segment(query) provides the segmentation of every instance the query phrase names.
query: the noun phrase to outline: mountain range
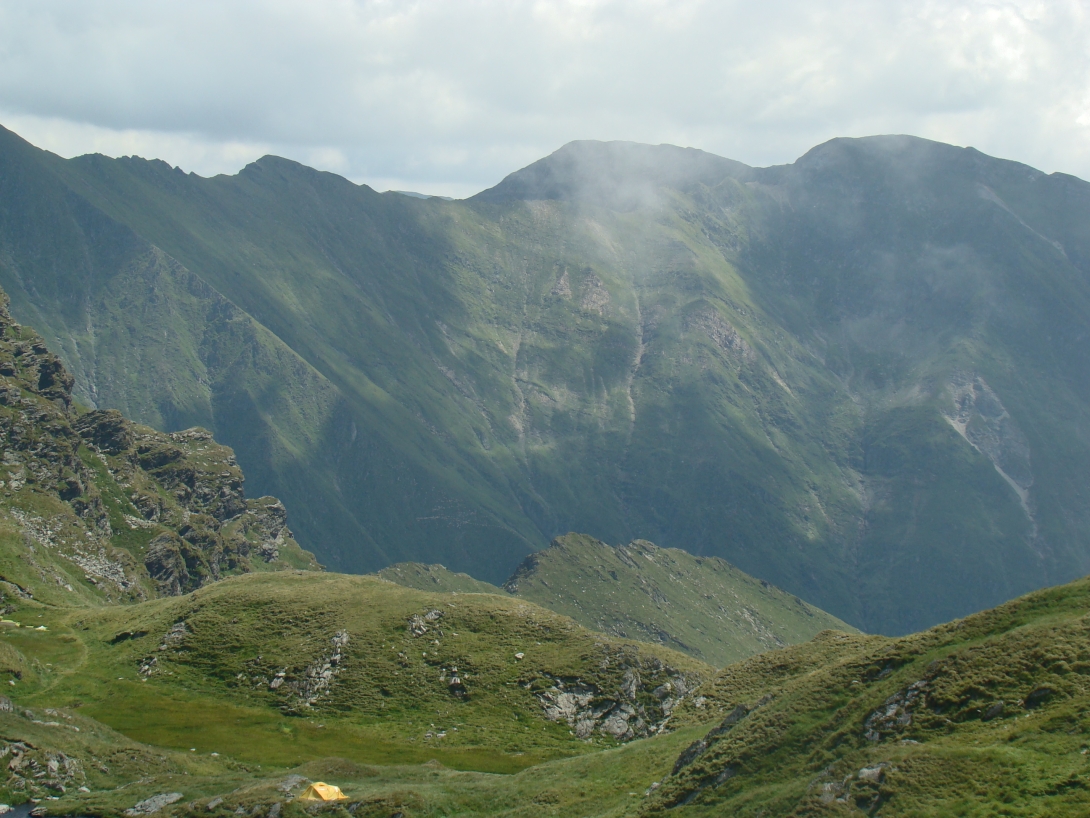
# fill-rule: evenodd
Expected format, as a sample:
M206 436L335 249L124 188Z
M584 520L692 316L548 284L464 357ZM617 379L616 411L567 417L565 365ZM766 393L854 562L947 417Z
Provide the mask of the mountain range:
M834 618L722 561L637 541L619 547L572 533L526 558L502 589L436 565L398 564L370 577L327 572L295 542L278 499L248 499L235 455L200 427L167 434L131 422L115 410L89 409L72 399L73 378L33 329L14 322L0 302L0 676L7 684L0 699L0 799L37 815L301 818L317 813L375 818L452 815L494 816L811 815L1084 815L1090 806L1086 709L1090 698L1086 579L1033 594L911 636L893 638L849 632ZM303 800L309 784L320 779L342 787L344 798L324 805ZM745 657L716 671L700 655Z
M624 143L574 142L467 201L421 199L374 190L284 159L266 156L235 175L204 179L155 160L86 156L64 161L3 130L0 134L0 280L17 319L38 329L74 375L74 399L169 433L200 425L232 448L256 492L282 498L300 544L337 571L373 571L398 562L440 563L493 584L503 582L526 556L572 529L615 544L644 539L702 557L720 557L866 631L896 634L917 630L1080 575L1090 568L1087 420L1090 409L1090 187L1079 179L908 136L832 140L784 167L754 168L692 149Z

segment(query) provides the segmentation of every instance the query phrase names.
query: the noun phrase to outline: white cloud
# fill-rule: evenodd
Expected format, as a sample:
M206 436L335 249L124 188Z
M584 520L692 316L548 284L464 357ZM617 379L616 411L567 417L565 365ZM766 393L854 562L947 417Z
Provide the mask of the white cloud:
M231 171L269 151L374 184L454 195L470 194L574 138L624 139L692 145L753 164L783 163L831 136L901 132L936 138L1090 179L1090 19L1085 2L790 0L761 4L731 0L435 0L431 2L242 0L232 2L115 0L29 1L0 4L0 122L63 156L92 151L153 156L203 174Z

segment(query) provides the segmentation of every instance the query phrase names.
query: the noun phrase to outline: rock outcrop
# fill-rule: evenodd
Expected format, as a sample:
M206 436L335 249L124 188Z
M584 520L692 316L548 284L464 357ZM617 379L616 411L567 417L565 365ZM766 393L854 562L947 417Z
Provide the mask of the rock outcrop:
M207 431L197 428L166 434L131 422L115 410L82 411L72 400L73 378L33 331L16 323L8 312L6 295L0 293L0 520L17 530L24 550L19 556L27 576L0 578L30 594L63 591L62 600L85 594L113 599L182 594L228 574L282 568L319 568L312 555L299 547L288 528L285 507L275 498L246 499L243 488L244 478L232 450L216 443Z
M676 705L695 688L698 682L656 659L637 664L623 663L624 673L614 691L601 689L599 685L585 680L548 677L532 684L533 688L547 687L536 694L546 718L551 721L565 721L578 738L590 738L595 732L622 741L649 736L663 729Z

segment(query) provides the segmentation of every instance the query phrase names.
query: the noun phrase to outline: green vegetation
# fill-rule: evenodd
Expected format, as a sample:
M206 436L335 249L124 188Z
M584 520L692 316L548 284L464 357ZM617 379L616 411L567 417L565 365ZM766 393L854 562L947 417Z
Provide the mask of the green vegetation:
M504 586L512 594L569 616L587 627L622 637L661 643L720 667L777 647L808 641L823 630L855 631L850 626L767 583L749 576L719 558L697 558L677 549L663 549L643 540L614 548L584 535L568 534L526 560Z
M40 802L52 814L116 815L151 796L182 793L162 815L267 811L277 802L283 815L304 815L303 804L293 799L309 779L333 781L349 796L340 809L362 816L472 816L835 815L1081 816L1090 808L1090 651L1090 579L1050 589L923 633L897 639L826 631L810 642L764 653L712 674L707 667L659 647L614 641L527 602L497 595L426 593L376 579L304 571L236 576L186 595L125 606L65 609L25 602L14 615L23 625L0 632L5 665L20 664L10 711L0 698L0 728L10 775L3 795L9 802L54 791L60 800ZM586 740L546 709L562 679L592 682L617 708L639 667L635 700L645 707L659 695L656 670L703 682L676 700L665 729L643 738L614 737L598 727ZM331 656L329 633L349 633L329 685L306 708L298 702L310 672ZM465 697L452 695L437 670L456 661L469 669ZM149 653L158 665L145 676ZM286 681L272 689L280 668Z
M338 783L348 798L321 811L370 818L448 816L836 815L1083 816L1090 808L1090 578L1037 593L922 633L896 639L835 630L715 670L695 657L628 636L656 639L709 657L750 654L843 623L714 557L696 557L639 540L614 548L584 535L567 535L525 561L502 590L438 566L395 565L375 577L326 573L290 536L283 506L272 497L246 500L234 455L200 428L167 434L130 423L115 410L84 410L71 401L72 378L34 332L13 322L0 304L0 614L0 761L6 766L0 801L37 803L36 815L252 815L303 818L316 810L296 797L310 780ZM916 405L891 408L867 432L868 469L888 481L877 521L889 527L931 525L935 504L960 498L899 497L897 462L953 493L962 483L985 498L989 480L1026 482L1026 456L991 388L979 378L958 381L951 417L936 424ZM950 445L957 438L996 461L990 469ZM614 634L589 631L563 611Z
M281 770L335 756L350 766L435 764L492 774L511 774L553 759L603 750L659 733L680 701L714 671L706 664L667 649L589 632L569 619L446 569L404 566L389 573L479 591L460 594L413 590L381 578L326 574L290 537L283 506L273 498L246 500L234 455L200 428L166 435L131 423L114 410L85 411L71 403L71 377L33 331L15 324L0 303L0 430L4 434L0 553L5 617L0 622L0 680L19 706L0 696L0 753L9 767L0 795L5 802L78 796L80 813L118 814L147 786L186 789L192 797L247 785L263 793L260 769Z
M448 593L477 593L504 594L503 589L489 583L477 580L465 573L455 573L440 565L424 565L417 563L398 563L377 572L376 576L406 587L428 591Z
M56 751L78 758L81 771L124 749L81 745L89 726L108 744L144 743L140 755L167 751L139 773L142 784L155 775L159 787L186 771L171 754L193 751L206 760L204 776L233 771L281 770L335 755L351 765L431 764L490 773L514 773L553 758L597 752L655 733L679 702L714 671L708 666L669 649L614 639L585 630L568 619L512 597L477 594L452 595L420 592L375 578L283 570L243 575L219 581L188 595L123 606L56 608L26 601L11 615L21 624L0 631L0 647L8 651L12 694L19 706L4 728L8 739L25 741L42 750L23 726L45 726ZM7 799L47 793L51 783L18 774L7 782ZM83 811L131 798L126 791L79 799ZM129 768L95 779L95 789L129 783L137 777ZM223 785L218 779L185 786L190 794ZM396 767L381 778L405 777L402 788L416 776L413 770L397 773ZM68 742L67 725L80 727L79 741ZM565 706L564 690L586 696ZM650 762L639 752L636 775ZM611 799L602 780L592 789Z
M815 815L836 814L1018 816L1080 815L1090 809L1090 764L1087 760L1090 702L1090 656L1086 615L1090 601L1090 579L1036 593L989 611L899 640L827 634L813 643L747 660L704 686L677 717L678 723L706 723L709 715L726 721L686 753L641 811L651 815L673 806L678 815Z
M284 498L301 542L337 570L373 571L404 560L440 564L496 584L557 535L574 529L617 544L643 538L701 556L717 556L867 631L903 634L1090 571L1087 477L1090 365L1080 351L1090 313L1090 235L1085 182L941 144L899 137L831 141L788 166L758 170L692 150L575 142L470 201L453 202L385 194L270 156L233 175L202 179L156 161L92 156L62 161L3 131L0 135L0 283L12 296L14 314L38 328L71 368L78 399L168 431L201 425L232 446L256 491Z

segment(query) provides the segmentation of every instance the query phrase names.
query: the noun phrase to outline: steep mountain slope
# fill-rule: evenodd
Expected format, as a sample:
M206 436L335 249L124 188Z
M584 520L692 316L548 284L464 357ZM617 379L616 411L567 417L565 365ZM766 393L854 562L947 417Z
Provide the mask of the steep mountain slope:
M55 174L56 158L32 148L9 132L0 129L0 267L16 315L39 330L76 376L75 395L85 405L119 409L127 416L170 432L199 424L233 446L259 492L289 498L304 529L310 513L322 518L326 557L336 557L336 542L367 542L367 535L341 507L334 474L307 466L313 461L336 462L337 435L348 437L352 427L336 389L267 330L170 257L84 199Z
M311 554L300 549L286 525L286 509L274 498L245 499L243 477L231 450L216 444L202 428L167 434L130 423L114 410L82 411L71 402L72 377L34 331L15 323L8 314L6 296L0 292L0 502L0 593L7 602L29 599L67 605L142 599L160 594L177 595L222 577L241 572L319 567Z
M443 566L401 562L375 574L405 587L447 593L507 593L568 616L586 627L618 637L662 644L719 667L764 651L809 640L825 629L854 632L851 626L764 581L749 576L719 558L694 557L679 549L663 549L643 540L613 547L586 535L567 534L527 558L501 588L450 571Z
M752 267L780 273L751 279L788 330L797 334L865 407L856 450L866 525L856 557L859 582L884 593L861 592L870 607L867 617L906 630L923 622L904 613L910 598L947 618L958 613L947 601L963 587L979 600L1022 578L1069 577L1087 571L1083 528L1087 514L1073 463L1087 452L1083 423L1090 396L1090 361L1084 341L1090 331L1090 186L1080 180L907 136L864 140L836 140L811 151L790 168L768 169L761 182L791 205L762 219L768 239L753 248ZM965 581L977 567L987 564L987 579Z
M663 549L643 540L613 547L584 535L569 534L527 558L504 586L508 592L568 616L593 629L626 638L667 645L720 667L768 650L810 640L823 630L854 631L845 623L762 580L753 579L719 558L699 558L677 549Z
M0 148L0 283L11 291L16 314L38 325L71 365L80 398L167 429L200 421L235 449L253 484L286 499L301 540L336 568L373 571L398 560L437 562L498 583L529 553L569 529L619 543L640 537L729 561L869 631L907 632L1090 570L1086 474L1090 311L1090 190L1084 182L944 145L899 137L832 141L785 167L758 169L670 146L574 143L466 203L383 194L270 156L229 177L204 179L140 159L57 159L3 132Z

